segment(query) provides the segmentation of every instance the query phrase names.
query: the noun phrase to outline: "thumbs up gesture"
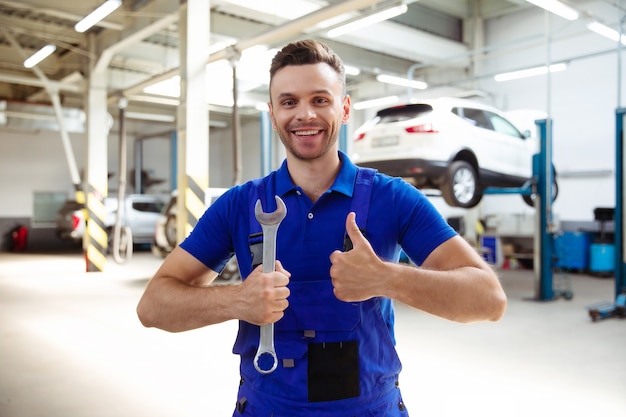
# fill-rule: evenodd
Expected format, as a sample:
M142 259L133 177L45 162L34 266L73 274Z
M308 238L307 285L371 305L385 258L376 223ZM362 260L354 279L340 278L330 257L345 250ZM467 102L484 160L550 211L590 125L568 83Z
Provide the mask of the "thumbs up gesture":
M339 300L349 302L363 301L381 294L377 287L381 285L382 271L384 263L375 253L371 245L363 235L356 224L356 216L354 212L349 212L346 221L346 230L354 248L346 252L336 250L330 256L331 265L330 274L334 288L335 295Z

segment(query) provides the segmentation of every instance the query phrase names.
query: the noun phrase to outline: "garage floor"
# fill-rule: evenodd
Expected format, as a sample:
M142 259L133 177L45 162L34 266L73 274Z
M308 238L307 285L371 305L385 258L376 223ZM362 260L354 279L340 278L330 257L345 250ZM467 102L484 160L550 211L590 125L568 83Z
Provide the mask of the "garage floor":
M238 382L236 357L230 353L237 325L233 322L176 335L140 326L134 311L141 292L161 261L148 252L137 253L124 267L109 260L103 273L85 273L82 254L0 254L0 417L102 417L119 416L150 417L231 416ZM617 416L626 412L626 321L614 318L592 323L585 306L614 298L614 279L569 274L574 300L534 301L534 275L530 270L500 271L510 302L505 318L499 323L456 324L398 305L397 310L397 330L398 350L405 366L400 380L405 401L412 416ZM564 277L555 274L555 282Z

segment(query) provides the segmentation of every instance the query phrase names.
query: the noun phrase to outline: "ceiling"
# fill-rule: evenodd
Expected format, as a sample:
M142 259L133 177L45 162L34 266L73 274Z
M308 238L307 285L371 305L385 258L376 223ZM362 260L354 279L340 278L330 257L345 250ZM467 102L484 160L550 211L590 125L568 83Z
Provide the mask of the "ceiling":
M99 24L85 33L77 33L74 28L75 23L98 6L103 0L84 0L74 3L63 0L0 0L0 101L15 102L47 103L50 99L43 86L58 90L65 107L84 108L86 78L95 63L102 64L102 54L109 54L106 64L109 105L114 106L121 95L129 99L129 106L158 114L175 114L175 99L145 92L144 88L178 74L179 60L179 0L124 0L123 5ZM277 48L288 41L306 36L318 38L326 42L341 55L347 65L360 68L360 74L348 77L348 87L353 98L367 99L376 84L375 76L381 73L406 77L411 69L419 65L420 71L410 75L418 78L430 71L447 71L451 73L467 73L470 59L450 61L450 57L469 57L473 46L469 40L475 17L486 19L535 7L522 0L404 0L408 7L407 13L361 30L332 39L326 37L326 29L315 28L325 14L349 13L354 18L394 4L398 0L210 0L210 42L214 51L207 51L207 62L228 66L225 61L217 62L219 58L229 58L231 49L225 49L224 42L234 43L234 49L241 51L255 45ZM267 101L267 86L257 79L266 77L268 67L258 70L259 64L251 71L244 68L243 57L237 71L241 76L238 99L239 107L254 111L254 103ZM57 46L55 53L38 65L36 72L23 66L24 59L49 42ZM232 72L230 82L215 75L213 88L232 92ZM211 109L229 114L231 105L213 104ZM274 10L260 11L259 4L273 6ZM242 79L246 72L256 76L254 81Z

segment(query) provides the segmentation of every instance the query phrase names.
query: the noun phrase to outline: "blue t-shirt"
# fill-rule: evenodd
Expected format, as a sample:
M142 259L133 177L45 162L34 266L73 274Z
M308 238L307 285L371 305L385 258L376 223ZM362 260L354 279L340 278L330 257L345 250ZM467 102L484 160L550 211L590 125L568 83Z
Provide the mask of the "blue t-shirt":
M346 216L350 210L357 167L340 151L342 164L339 174L331 188L314 203L291 181L286 160L278 170L269 174L264 180L266 184L272 182L277 195L286 203L287 215L278 228L276 257L292 275L291 280L305 280L311 277L321 279L329 276L330 263L329 256L335 250L343 248ZM401 247L412 261L419 265L438 246L456 234L441 215L418 189L400 179L377 173L374 179L366 231L367 238L378 255L384 260L398 261ZM246 277L252 270L252 259L249 246L250 224L250 190L253 186L252 181L230 188L208 208L191 233L181 244L183 248L212 270L221 271L229 259L236 253L242 277ZM264 211L269 212L275 210L275 204L270 199Z

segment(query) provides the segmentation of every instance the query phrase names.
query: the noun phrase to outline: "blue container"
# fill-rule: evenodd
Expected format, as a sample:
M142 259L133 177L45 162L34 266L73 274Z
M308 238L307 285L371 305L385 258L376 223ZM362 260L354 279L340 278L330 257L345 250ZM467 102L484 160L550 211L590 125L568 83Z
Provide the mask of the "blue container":
M556 258L555 267L560 269L571 270L577 270L586 271L589 266L589 254L591 239L591 234L584 232L565 232L555 238L555 252L554 254Z
M613 244L607 244L593 243L590 248L590 272L614 272L615 262L615 249Z

